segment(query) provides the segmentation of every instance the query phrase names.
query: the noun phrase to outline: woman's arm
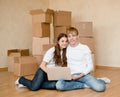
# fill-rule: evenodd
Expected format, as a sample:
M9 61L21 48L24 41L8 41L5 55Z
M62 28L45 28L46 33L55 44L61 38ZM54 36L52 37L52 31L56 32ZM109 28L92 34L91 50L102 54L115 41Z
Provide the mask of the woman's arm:
M43 61L42 62L39 67L45 72L46 72L46 66L47 62Z

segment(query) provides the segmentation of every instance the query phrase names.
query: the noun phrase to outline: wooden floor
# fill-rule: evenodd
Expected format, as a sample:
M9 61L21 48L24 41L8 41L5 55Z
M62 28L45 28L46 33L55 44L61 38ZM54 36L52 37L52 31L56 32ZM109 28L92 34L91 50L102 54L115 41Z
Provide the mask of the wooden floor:
M104 92L96 92L90 89L83 89L68 91L66 91L62 92L64 91L50 90L46 90L42 89L37 91L31 91L26 88L18 88L14 83L17 78L17 77L12 74L13 73L7 73L9 72L5 71L0 72L0 97L120 97L120 69L107 69L100 68L96 70L95 75L97 77L102 77L106 76L110 78L111 79L111 83L106 85L106 91ZM27 76L27 78L32 78L32 76Z

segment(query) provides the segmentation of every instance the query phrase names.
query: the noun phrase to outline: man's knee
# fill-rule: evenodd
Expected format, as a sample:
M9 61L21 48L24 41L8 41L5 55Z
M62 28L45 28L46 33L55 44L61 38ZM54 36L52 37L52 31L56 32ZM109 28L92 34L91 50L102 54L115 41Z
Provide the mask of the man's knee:
M100 84L96 86L95 85L94 90L98 92L102 92L105 91L106 88L104 84Z
M62 90L60 91L64 90L64 85L63 81L65 80L58 80L56 84L56 89L58 90Z

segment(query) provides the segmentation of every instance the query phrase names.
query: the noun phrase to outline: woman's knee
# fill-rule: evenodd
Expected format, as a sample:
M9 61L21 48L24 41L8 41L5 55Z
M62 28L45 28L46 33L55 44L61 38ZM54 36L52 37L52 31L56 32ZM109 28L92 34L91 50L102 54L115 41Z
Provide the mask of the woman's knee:
M30 90L35 91L39 90L41 87L39 85L35 84L31 85L31 87L29 87Z

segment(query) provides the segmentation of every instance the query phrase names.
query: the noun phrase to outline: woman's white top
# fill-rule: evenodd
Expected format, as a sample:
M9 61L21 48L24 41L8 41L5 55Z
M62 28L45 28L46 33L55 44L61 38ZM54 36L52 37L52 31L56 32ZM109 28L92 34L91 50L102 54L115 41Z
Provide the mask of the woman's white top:
M54 55L55 47L53 47L49 49L45 54L43 58L43 61L47 62L47 67L55 67L59 65L55 64L55 63L53 59ZM61 50L61 54L62 56L62 52Z

